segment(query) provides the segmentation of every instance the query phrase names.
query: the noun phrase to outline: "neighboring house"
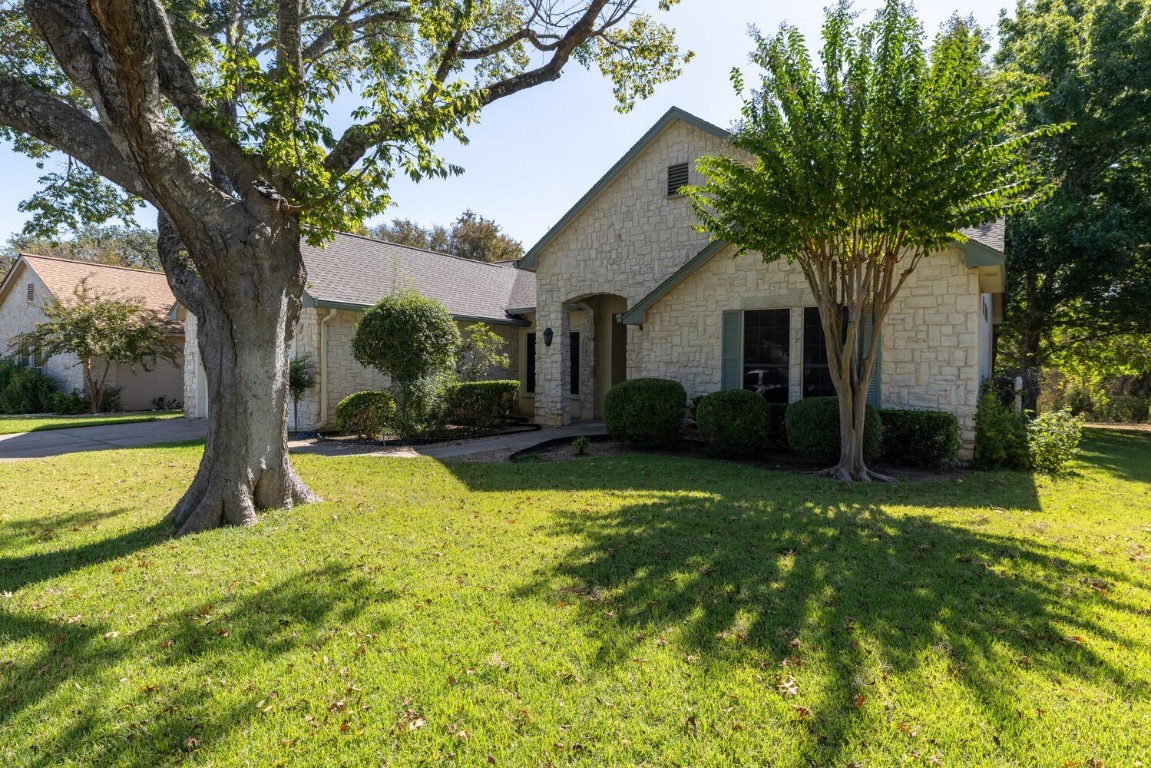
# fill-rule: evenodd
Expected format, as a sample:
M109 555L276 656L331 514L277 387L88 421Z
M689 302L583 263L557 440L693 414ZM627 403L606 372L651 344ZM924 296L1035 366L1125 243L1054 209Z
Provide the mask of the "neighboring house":
M731 153L730 133L678 109L672 109L640 139L516 265L537 275L536 312L520 312L534 322L525 332L525 345L536 352L529 388L537 422L563 425L575 418L601 418L603 395L611 385L626 378L663 377L678 380L692 397L724 389L747 388L761 392L769 401L788 402L812 395L833 395L816 303L799 268L783 261L765 265L754 253L733 260L734 248L695 230L696 219L686 198L676 193L682 185L702 183L694 164L702 155ZM991 374L993 325L1001 320L1005 270L1002 223L965 233L970 239L926 258L905 284L882 328L881 351L869 399L884 408L916 408L954 412L960 420L963 444L961 457L970 458L974 440L974 417L980 383ZM535 344L535 337L551 337L552 344Z
M299 410L300 424L295 426L293 408L289 408L290 428L315 430L333 425L336 404L347 395L360 391L383 389L389 379L353 360L351 343L358 321L365 310L396 290L411 289L443 303L461 328L482 321L507 341L511 370L490 372L494 378L518 378L521 369L520 329L529 323L517 314L534 306L535 276L515 269L511 263L486 263L353 235L340 233L323 248L301 245L308 278L291 354L308 357L314 364L316 386L301 399ZM181 307L178 315L186 321L184 404L186 416L207 416L206 383L196 342L196 318Z
M50 257L21 254L0 284L0 354L9 354L8 342L13 336L31 330L46 319L41 307L56 301L68 304L83 279L96 294L121 298L142 298L146 308L166 317L176 301L162 272L114 266ZM141 366L112 365L106 386L120 388L120 405L123 410L146 410L154 407L153 401L160 397L178 402L182 391L183 367L158 358L152 371L144 371ZM24 361L40 368L55 379L65 393L84 390L83 371L75 355L58 355L45 360ZM172 323L168 339L180 348L184 343L182 326Z

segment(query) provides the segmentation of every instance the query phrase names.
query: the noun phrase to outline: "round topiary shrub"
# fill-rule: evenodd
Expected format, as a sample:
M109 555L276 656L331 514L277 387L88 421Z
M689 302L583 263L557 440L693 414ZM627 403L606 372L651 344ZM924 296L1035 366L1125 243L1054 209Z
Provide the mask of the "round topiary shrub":
M785 412L785 420L787 439L792 451L805 460L828 463L839 461L840 453L840 432L838 399L834 397L813 397L791 403ZM864 460L871 463L880 456L882 444L882 423L878 412L869 405L866 408L863 448Z
M646 448L675 448L678 444L687 398L683 386L676 381L654 378L642 378L622 382L613 387L606 393L604 403L604 416L609 437Z
M351 433L362 439L376 439L380 436L386 423L391 419L395 412L395 404L393 399L387 392L363 391L347 396L338 403L335 414L341 432Z
M696 409L696 418L700 431L708 440L707 452L711 455L725 457L751 457L760 454L766 446L768 434L769 415L768 406L761 396L750 390L729 390L710 394L700 400Z

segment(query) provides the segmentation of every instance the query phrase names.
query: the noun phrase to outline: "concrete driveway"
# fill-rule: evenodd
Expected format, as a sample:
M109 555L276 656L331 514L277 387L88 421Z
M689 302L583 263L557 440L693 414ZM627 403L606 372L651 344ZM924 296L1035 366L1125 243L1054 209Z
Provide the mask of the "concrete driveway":
M207 420L178 418L134 423L48 430L0 436L0 461L8 461L56 456L70 453L139 447L165 443L204 439L207 427Z

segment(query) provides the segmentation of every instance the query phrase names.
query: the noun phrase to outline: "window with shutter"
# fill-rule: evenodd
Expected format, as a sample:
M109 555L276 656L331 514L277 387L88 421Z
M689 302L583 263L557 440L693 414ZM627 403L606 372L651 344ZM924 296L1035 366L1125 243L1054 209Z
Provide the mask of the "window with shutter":
M743 346L743 388L757 392L769 403L787 403L789 399L790 327L790 309L785 309L744 311Z

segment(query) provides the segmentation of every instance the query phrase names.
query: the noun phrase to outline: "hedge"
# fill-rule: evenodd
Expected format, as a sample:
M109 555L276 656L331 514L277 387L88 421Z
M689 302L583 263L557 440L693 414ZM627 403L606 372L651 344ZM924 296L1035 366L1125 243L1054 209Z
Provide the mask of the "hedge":
M707 451L710 455L726 457L751 457L759 455L766 446L768 430L769 414L767 404L761 396L749 390L729 390L709 394L701 399L696 408L696 418L700 431L708 441Z
M606 393L604 403L604 414L608 435L614 439L626 441L640 447L651 448L672 448L678 445L687 398L683 386L676 381L654 378L642 378L622 382L613 387Z
M883 457L891 463L902 466L912 466L935 470L947 468L954 463L960 446L959 424L954 414L934 411L892 409L879 411L882 424L882 435Z
M372 439L379 438L385 425L395 412L395 402L389 393L376 391L362 391L348 396L341 400L337 406L335 412L340 431L347 433L352 433L361 438Z
M834 397L813 397L790 403L785 414L786 433L789 446L801 458L815 462L836 462L840 457L840 432L838 399ZM866 409L863 447L864 461L871 462L879 458L882 444L882 424L878 412L868 405Z
M478 429L488 429L496 425L502 419L511 413L514 398L519 389L519 382L514 380L493 380L460 382L450 385L446 394L446 403L449 422Z

